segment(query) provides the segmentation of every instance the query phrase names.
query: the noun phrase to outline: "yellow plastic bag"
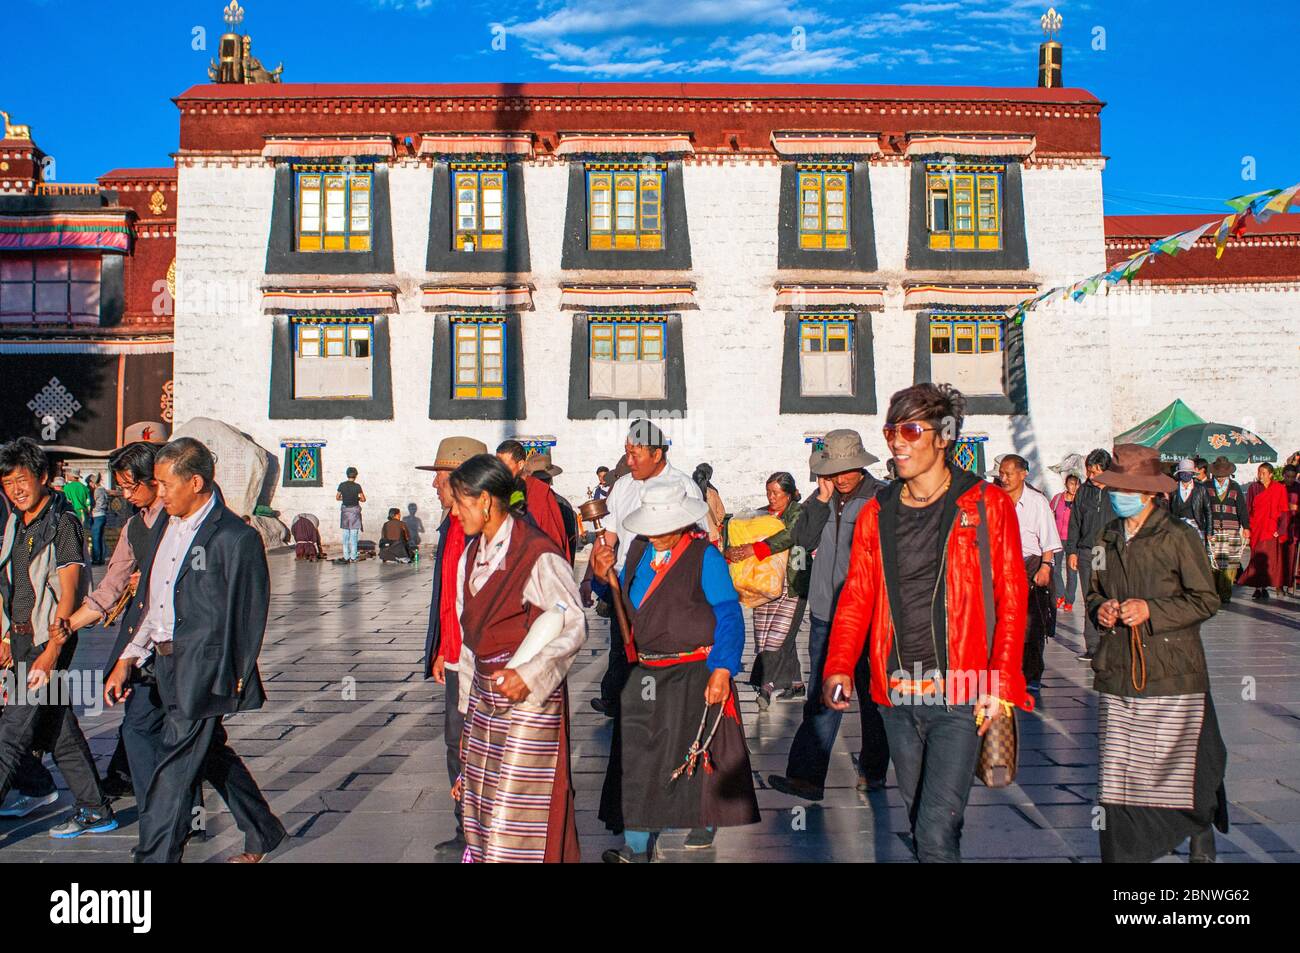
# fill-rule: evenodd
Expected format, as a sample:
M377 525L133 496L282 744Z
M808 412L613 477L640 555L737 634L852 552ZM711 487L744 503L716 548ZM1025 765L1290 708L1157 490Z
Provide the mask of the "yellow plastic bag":
M743 606L753 608L781 597L785 589L789 551L782 551L763 560L753 557L729 564L730 575ZM761 541L781 531L785 526L777 516L763 515L749 518L733 518L728 522L727 535L728 546L740 546Z

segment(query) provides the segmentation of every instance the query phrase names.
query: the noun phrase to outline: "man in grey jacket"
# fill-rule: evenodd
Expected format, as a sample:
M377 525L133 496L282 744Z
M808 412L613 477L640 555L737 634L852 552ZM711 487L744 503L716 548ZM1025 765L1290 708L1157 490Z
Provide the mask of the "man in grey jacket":
M866 451L858 432L846 429L827 432L822 449L814 452L809 465L818 481L818 493L806 501L794 529L795 551L791 558L806 558L815 550L809 592L811 672L802 720L790 750L786 775L769 775L769 785L781 792L811 800L822 800L832 750L842 714L821 704L821 684L834 608L847 576L856 520L861 510L884 484L867 474L866 467L878 459ZM888 745L881 716L871 699L863 692L859 697L863 741L859 762L859 788L869 790L883 787L889 760ZM867 684L870 677L861 671L857 682ZM867 666L865 652L859 668Z

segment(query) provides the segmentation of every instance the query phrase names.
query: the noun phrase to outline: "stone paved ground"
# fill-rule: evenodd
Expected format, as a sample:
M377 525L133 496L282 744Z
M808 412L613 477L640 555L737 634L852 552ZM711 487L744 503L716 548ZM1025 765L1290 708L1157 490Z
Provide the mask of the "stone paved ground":
M229 719L229 734L293 836L291 846L275 856L287 862L434 861L433 845L454 830L441 740L442 689L415 674L421 659L428 605L430 561L415 567L363 563L354 567L296 563L286 553L271 556L275 592L261 667L271 701L263 710ZM1203 628L1219 715L1231 755L1228 783L1234 828L1219 844L1222 861L1295 861L1300 852L1300 603L1235 601ZM1097 770L1096 704L1084 664L1076 661L1081 623L1077 612L1062 618L1060 639L1047 650L1048 669L1038 714L1023 719L1023 749L1018 784L1005 790L973 789L962 851L971 860L1097 861L1097 834L1090 828ZM800 707L786 702L760 714L747 687L740 690L763 816L760 825L720 832L714 852L682 852L679 838L665 838L667 861L908 861L905 818L891 774L888 790L864 796L855 791L856 714L845 717L824 802L813 807L765 788L766 775L782 771ZM610 732L608 721L588 706L605 666L608 623L592 614L589 641L571 674L575 782L584 859L593 861L614 842L595 817ZM58 804L22 821L0 820L0 861L125 861L136 837L135 806L129 797L116 803L124 826L115 833L56 843L45 834L69 806L66 791ZM209 791L209 839L187 851L188 862L220 859L240 849L240 838L218 798ZM114 746L119 713L115 710L82 720L102 768ZM106 652L104 633L96 631L84 639L76 664L93 668Z

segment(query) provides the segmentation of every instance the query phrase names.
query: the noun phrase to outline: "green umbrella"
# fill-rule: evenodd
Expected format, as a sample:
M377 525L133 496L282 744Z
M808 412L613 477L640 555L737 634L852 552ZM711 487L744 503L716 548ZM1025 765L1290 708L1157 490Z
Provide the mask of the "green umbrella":
M1254 433L1239 426L1221 423L1203 422L1182 427L1167 434L1154 445L1163 461L1176 461L1180 459L1201 457L1211 461L1220 456L1234 463L1247 463L1270 462L1278 458L1277 452Z
M1159 440L1176 429L1190 425L1205 423L1204 419L1200 417L1178 398L1169 405L1151 417L1115 437L1114 444L1137 444L1148 447L1155 447Z

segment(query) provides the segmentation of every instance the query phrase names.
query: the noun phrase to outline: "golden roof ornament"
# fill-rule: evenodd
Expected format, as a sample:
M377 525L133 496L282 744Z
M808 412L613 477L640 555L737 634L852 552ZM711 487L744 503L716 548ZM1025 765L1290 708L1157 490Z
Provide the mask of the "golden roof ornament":
M232 0L223 10L223 19L229 28L219 40L219 60L211 61L208 71L209 79L215 83L237 83L244 84L281 82L283 63L273 70L266 70L259 60L251 55L251 35L237 33L237 28L244 20L244 10L236 0Z
M0 109L0 117L3 117L3 139L10 140L24 140L31 141L30 125L10 123L10 115L6 112Z
M1037 85L1041 88L1060 88L1063 84L1062 64L1063 48L1056 38L1059 34L1063 23L1061 15L1052 7L1039 19L1045 38L1039 49L1039 64Z
M1048 41L1052 41L1056 39L1059 34L1062 27L1063 20L1060 14L1052 7L1041 17L1040 22L1044 35Z
M155 190L152 194L149 201L149 206L150 212L154 215L160 215L168 209L164 196L161 190Z

